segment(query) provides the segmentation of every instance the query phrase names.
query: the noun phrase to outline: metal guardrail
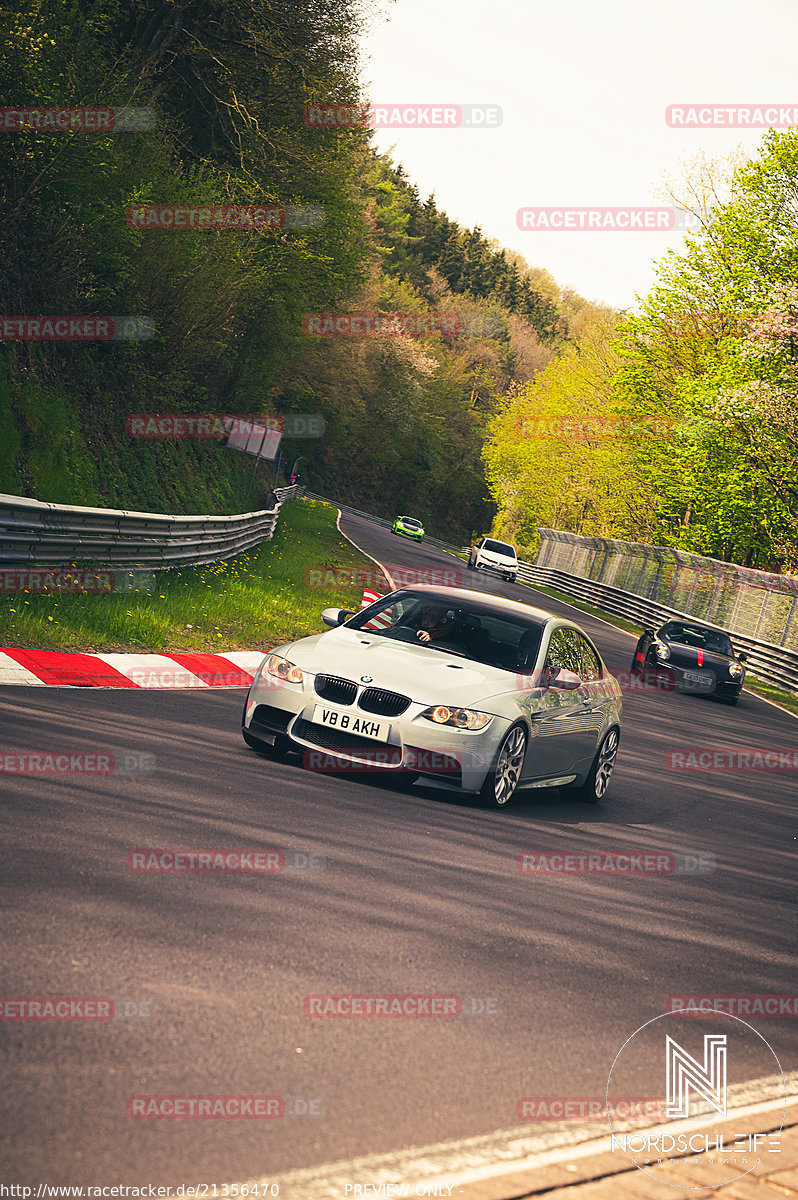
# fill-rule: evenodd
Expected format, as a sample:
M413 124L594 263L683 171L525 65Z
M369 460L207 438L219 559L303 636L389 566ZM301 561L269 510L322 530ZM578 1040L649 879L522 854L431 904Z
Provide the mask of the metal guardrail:
M179 516L46 503L27 498L0 494L0 568L16 568L30 566L63 567L80 562L91 561L122 568L146 566L160 568L181 565L199 565L238 553L272 537L281 505L287 499L304 494L304 487L293 486L275 489L273 506L264 510L233 516Z
M715 559L680 549L579 534L542 527L538 529L541 541L534 565L558 570L631 593L730 631L735 636L779 646L798 653L798 575L765 571Z
M703 620L728 633L736 647L748 655L747 667L750 673L763 681L791 692L798 692L798 653L785 645L777 645L751 636L737 629L727 627L705 614L684 612L623 588L618 588L587 577L551 567L539 566L519 559L518 577L522 582L550 587L641 627L658 627L670 618ZM393 523L328 498L307 493L310 497L332 504L344 512L363 517L388 529ZM541 554L547 539L573 543L593 543L598 539L585 539L551 530L541 529ZM467 555L471 546L461 547L426 536L424 540L447 550ZM718 568L725 568L724 582L730 573L740 570L733 564L718 564ZM601 538L605 563L609 540ZM628 544L612 541L613 550L623 549ZM749 588L751 578L756 572L747 571L745 575ZM718 587L713 597L716 606L721 591ZM675 584L670 583L670 596L676 595ZM689 594L692 599L697 592L694 585ZM659 548L640 547L640 551L655 550ZM696 560L700 557L684 555L685 559ZM702 566L714 560L700 559ZM738 602L734 607L735 614L741 608Z

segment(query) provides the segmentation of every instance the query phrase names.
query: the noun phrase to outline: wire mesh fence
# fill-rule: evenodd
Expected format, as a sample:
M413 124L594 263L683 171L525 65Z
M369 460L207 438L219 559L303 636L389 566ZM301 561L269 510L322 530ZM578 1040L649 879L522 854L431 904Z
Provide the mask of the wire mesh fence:
M597 537L587 537L547 528L540 528L541 544L534 566L558 570L629 592L667 607L719 626L731 632L793 650L798 650L798 576L760 571L670 548Z

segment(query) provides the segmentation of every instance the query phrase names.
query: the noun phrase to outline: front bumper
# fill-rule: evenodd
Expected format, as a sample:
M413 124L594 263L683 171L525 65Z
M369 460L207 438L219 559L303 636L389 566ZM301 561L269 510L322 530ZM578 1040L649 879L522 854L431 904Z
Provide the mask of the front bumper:
M720 678L715 671L704 668L692 668L675 665L666 660L662 661L657 659L652 665L655 670L673 680L674 690L696 694L727 696L739 695L743 686L744 676L739 679Z
M317 695L314 684L315 677L306 672L303 684L270 686L259 677L253 682L245 707L243 729L269 743L277 735L284 735L305 752L303 756L306 769L320 771L411 772L443 779L468 791L478 791L491 765L500 740L512 722L496 715L484 730L469 732L435 724L420 716L427 705L413 702L399 717L379 718L391 725L387 741L379 741L313 722L315 704L351 715L366 715L355 705L338 705Z
M514 580L517 578L518 567L505 566L482 561L478 559L474 565L475 569L485 571L489 571L500 575L504 577L511 575Z

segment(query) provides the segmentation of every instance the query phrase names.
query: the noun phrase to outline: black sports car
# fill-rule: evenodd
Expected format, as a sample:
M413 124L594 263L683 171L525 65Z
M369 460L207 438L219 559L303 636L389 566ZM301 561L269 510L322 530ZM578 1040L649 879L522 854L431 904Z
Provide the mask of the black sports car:
M728 635L723 631L689 620L671 619L658 630L646 629L638 642L631 668L632 673L639 674L651 671L670 679L677 690L714 695L731 705L737 704L744 683L746 654L735 652Z

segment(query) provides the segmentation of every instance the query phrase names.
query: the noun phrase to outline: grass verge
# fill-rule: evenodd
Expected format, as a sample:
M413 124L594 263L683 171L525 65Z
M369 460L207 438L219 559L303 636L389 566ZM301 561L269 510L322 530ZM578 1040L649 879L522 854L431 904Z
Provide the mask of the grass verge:
M359 609L363 586L346 582L347 573L377 570L376 565L348 542L336 528L336 510L326 503L296 499L282 507L273 539L228 561L148 573L151 581L129 590L95 594L0 594L0 647L71 651L208 652L242 649L265 649L324 629L319 615L324 606Z

